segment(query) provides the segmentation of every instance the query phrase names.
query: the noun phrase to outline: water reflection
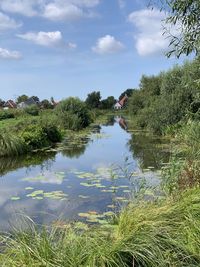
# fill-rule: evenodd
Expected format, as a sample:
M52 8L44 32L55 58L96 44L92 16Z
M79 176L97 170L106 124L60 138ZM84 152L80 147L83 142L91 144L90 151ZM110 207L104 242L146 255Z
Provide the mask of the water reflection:
M107 125L96 125L93 129L90 138L75 138L72 140L66 140L62 147L58 147L58 151L54 151L10 159L8 158L0 160L0 173L3 177L0 180L0 230L9 228L8 221L13 221L17 213L21 212L31 217L38 223L47 224L59 218L68 219L79 219L78 214L94 211L100 213L112 210L112 206L116 207L127 203L127 200L132 193L138 191L141 185L141 180L146 179L149 184L156 184L158 181L156 174L153 169L144 173L142 169L149 167L159 168L162 161L167 161L169 153L163 150L163 140L143 133L128 133L125 118L121 117L110 117ZM121 172L116 173L116 168L112 169L111 166L118 166ZM134 177L129 176L129 172L134 173Z
M26 167L28 169L27 170L32 167L40 165L41 169L49 169L55 160L56 151L53 152L43 153L32 154L23 156L13 157L0 158L0 176L4 176L5 175L9 172L14 171L18 169Z
M135 158L139 160L140 166L142 169L146 169L150 167L154 167L155 169L159 169L162 167L162 163L168 162L170 157L169 144L168 146L169 141L165 139L142 132L135 132L132 136L130 140L128 142L129 148L133 155L133 158Z

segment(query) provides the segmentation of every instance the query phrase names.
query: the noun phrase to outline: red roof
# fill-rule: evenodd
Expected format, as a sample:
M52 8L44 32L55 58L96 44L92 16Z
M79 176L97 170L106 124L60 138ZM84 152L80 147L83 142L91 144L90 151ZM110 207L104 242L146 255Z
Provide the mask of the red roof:
M119 102L119 104L123 107L125 104L127 99L128 99L127 95L125 95Z
M17 104L12 100L8 100L5 104L4 106L6 107L15 108L17 107Z

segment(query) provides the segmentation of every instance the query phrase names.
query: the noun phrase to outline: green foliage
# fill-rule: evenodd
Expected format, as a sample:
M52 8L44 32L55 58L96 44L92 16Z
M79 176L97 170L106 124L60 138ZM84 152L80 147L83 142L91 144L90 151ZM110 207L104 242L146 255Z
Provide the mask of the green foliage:
M112 96L110 96L105 99L101 101L100 106L101 109L112 109L113 107L116 102L115 98Z
M119 97L119 102L126 94L128 98L129 97L130 97L135 90L136 89L128 89L124 91Z
M100 105L101 95L99 91L95 91L89 94L88 95L85 102L88 107L91 108L98 108Z
M54 125L47 124L45 125L35 124L37 125L30 125L25 128L23 132L21 132L20 137L22 138L29 149L30 150L38 149L46 147L52 145L53 143L60 142L62 138L61 134L57 127Z
M14 118L15 117L14 113L8 110L3 110L5 111L0 111L0 121L2 120L11 119L9 118Z
M179 124L179 126L175 136L175 142L179 144L176 147L174 144L174 148L171 159L168 165L163 168L163 176L162 183L164 188L168 193L173 194L177 194L177 191L184 190L191 187L199 187L200 183L200 160L199 162L200 154L200 122L194 121L190 121L186 124L183 124L181 128Z
M79 99L71 97L67 99L60 102L55 111L59 120L64 127L66 129L75 130L79 130L88 126L91 122L91 117L89 111L86 106L86 104Z
M149 267L156 266L160 267L169 266L186 267L191 266L196 267L200 265L200 246L199 242L200 228L199 215L200 217L200 193L199 189L189 190L173 200L170 198L163 201L152 202L141 202L136 204L132 203L122 210L119 215L114 217L112 221L107 223L103 226L90 227L80 222L69 224L62 222L53 227L39 229L29 221L29 230L16 232L11 235L1 235L1 246L0 266L12 267L25 266L29 267L33 266L38 267L42 266L71 267L101 267L105 266L116 267L127 267L131 266L142 267Z
M194 52L198 55L200 51L200 17L199 13L200 7L200 0L168 0L170 1L165 0L167 7L168 16L166 20L167 25L171 24L172 28L174 25L180 29L181 27L181 31L179 36L170 33L170 45L173 49L166 55L170 56L174 53L178 58L182 54L188 55L193 52ZM165 34L168 34L168 30L167 28Z
M17 101L17 104L24 102L28 100L28 96L24 94L25 95L22 95L18 97L16 103Z
M39 107L36 105L32 105L30 106L29 106L24 109L26 113L28 113L30 115L34 116L38 116L39 114Z
M46 99L45 99L43 100L42 100L40 104L41 108L46 109L53 109L54 107L50 101Z
M22 138L29 148L31 150L35 149L39 149L47 146L51 144L50 143L45 132L44 131L41 126L37 125L32 125L34 126L29 125L21 134L21 138Z
M16 156L24 153L27 151L27 147L25 143L22 138L19 137L7 132L5 133L0 132L0 157L5 156Z
M200 117L200 110L199 106L200 100L199 96L200 88L200 84L198 80L200 76L200 70L199 65L200 59L198 58L191 62L187 62L182 66L177 66L166 72L161 73L157 76L143 76L140 85L140 90L134 91L128 102L128 110L131 115L137 115L136 119L137 123L140 127L146 127L159 134L162 134L166 128L185 120L186 121L190 118L198 120Z

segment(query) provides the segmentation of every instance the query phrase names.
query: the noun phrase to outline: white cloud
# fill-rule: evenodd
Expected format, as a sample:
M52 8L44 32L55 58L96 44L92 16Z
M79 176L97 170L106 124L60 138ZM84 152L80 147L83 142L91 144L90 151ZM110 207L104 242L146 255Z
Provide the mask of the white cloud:
M20 52L16 51L12 51L2 48L0 48L0 58L5 59L12 59L17 60L21 58L22 56Z
M51 3L45 6L43 16L48 19L58 21L68 20L73 21L71 20L76 20L84 16L82 9L72 4L63 5L58 5L55 3Z
M99 4L100 0L0 0L0 8L7 12L16 13L31 17L34 16L38 16L57 21L62 20L74 20L79 19L85 17L92 17L91 14L93 14L90 9L93 8Z
M71 49L76 49L77 48L77 44L69 42L68 44L68 48Z
M63 49L67 48L72 49L74 49L78 46L74 43L70 43L72 42L66 43L64 40L61 32L60 31L50 32L45 32L41 31L39 32L28 32L24 34L18 34L17 37L34 43L38 45L49 47L61 48Z
M103 37L98 39L95 47L92 47L92 50L97 53L101 54L105 54L114 53L121 51L124 47L124 46L121 42L116 40L115 37L114 37L110 35L107 35Z
M4 31L10 29L15 29L21 26L23 24L19 23L18 23L13 19L6 15L1 12L0 13L0 31Z
M135 34L136 46L137 51L139 55L144 56L155 54L161 54L165 52L168 46L168 41L164 35L163 37L163 30L162 21L165 19L166 15L164 12L161 12L157 9L149 10L151 9L145 9L133 12L129 15L128 20L130 22L135 26L138 33Z
M59 46L62 44L63 40L62 35L60 31L50 32L43 32L41 31L37 33L33 32L29 32L24 34L21 34L17 35L18 37L23 39L26 40L34 42L36 44L43 46Z
M37 7L41 5L39 4L42 4L42 1L38 0L1 0L0 5L1 9L7 12L14 13L23 14L21 15L30 16L35 16L37 13Z

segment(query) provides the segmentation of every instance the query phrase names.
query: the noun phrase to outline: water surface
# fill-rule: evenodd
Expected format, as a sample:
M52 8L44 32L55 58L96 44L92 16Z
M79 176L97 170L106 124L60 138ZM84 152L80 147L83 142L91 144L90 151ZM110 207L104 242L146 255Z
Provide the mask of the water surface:
M64 150L59 152L53 151L44 154L30 155L24 157L11 159L0 159L0 230L8 230L12 226L21 224L25 215L30 217L36 222L40 224L47 224L59 220L70 220L89 219L84 217L85 213L101 214L115 210L120 206L126 204L128 200L138 189L144 181L149 186L156 186L159 182L159 171L163 163L168 161L169 153L165 147L165 141L154 136L150 136L142 132L129 132L125 124L121 122L118 118L105 125L97 126L89 139L81 143L69 143Z

